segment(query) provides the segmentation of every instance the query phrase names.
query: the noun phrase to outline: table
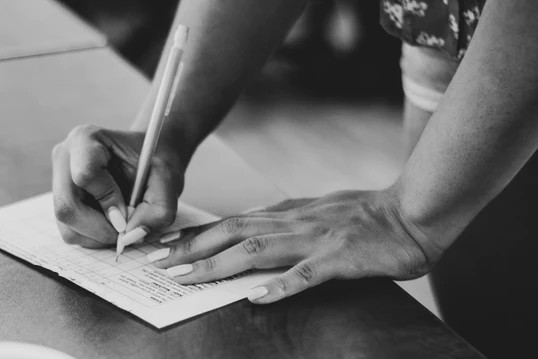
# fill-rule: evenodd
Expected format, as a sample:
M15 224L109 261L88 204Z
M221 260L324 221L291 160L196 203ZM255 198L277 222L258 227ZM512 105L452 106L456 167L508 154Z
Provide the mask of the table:
M149 87L144 77L127 65L109 49L95 49L82 52L74 52L51 56L36 57L0 62L0 151L0 205L51 190L50 152L55 143L60 142L75 125L87 123L118 129L127 129L135 117ZM223 216L235 214L250 208L282 200L286 197L278 190L267 182L215 136L210 136L200 147L187 172L183 201Z
M66 9L52 0L0 0L0 60L77 50L106 46L106 38L76 17Z
M35 343L61 350L78 358L156 358L179 357L192 358L311 357L316 358L339 357L406 358L483 358L480 354L391 281L385 280L334 281L276 304L265 306L253 306L245 300L163 330L157 330L96 296L48 272L0 252L0 340L15 340ZM50 149L75 125L88 122L115 128L124 128L131 122L148 88L144 78L107 49L92 49L84 52L72 52L0 62L0 204L6 204L50 189ZM250 207L282 199L282 195L247 166L217 138L211 136L198 151L188 172L185 199L193 204L222 215L236 213Z

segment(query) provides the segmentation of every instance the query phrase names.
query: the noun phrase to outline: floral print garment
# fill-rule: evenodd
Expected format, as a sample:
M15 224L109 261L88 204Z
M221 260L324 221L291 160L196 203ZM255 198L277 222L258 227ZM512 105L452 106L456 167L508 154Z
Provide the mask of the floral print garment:
M459 60L463 57L470 42L486 0L381 0L381 25L390 33L400 38L411 45L435 48L443 51L453 58Z

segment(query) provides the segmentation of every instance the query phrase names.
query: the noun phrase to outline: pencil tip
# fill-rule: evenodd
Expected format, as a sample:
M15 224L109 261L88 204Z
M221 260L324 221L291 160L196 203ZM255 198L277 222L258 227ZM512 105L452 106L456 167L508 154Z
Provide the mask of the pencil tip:
M115 261L117 264L119 257L119 255L116 255Z

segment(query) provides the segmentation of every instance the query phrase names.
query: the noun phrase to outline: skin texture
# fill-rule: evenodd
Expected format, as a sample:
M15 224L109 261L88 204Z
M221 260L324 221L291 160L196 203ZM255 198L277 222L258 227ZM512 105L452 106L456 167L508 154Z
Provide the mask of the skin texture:
M190 284L215 280L248 270L279 267L293 267L284 274L268 282L265 286L269 291L268 296L260 299L259 303L272 302L333 278L355 278L377 276L389 276L400 279L409 279L425 274L429 269L428 258L414 240L407 223L404 222L389 192L341 191L320 198L288 200L262 210L212 223L200 227L183 230L179 241L172 245L172 251L168 258L154 263L158 268L168 268L179 264L192 263L194 268L192 272L175 278L180 284Z
M171 244L171 256L155 264L163 269L192 263L192 271L175 279L183 284L222 278L252 268L289 267L287 272L263 285L262 296L250 297L256 303L271 303L332 278L358 278L370 276L384 276L400 279L414 278L427 272L481 209L504 188L536 150L538 143L538 66L538 23L535 19L538 3L532 0L488 0L471 45L439 107L426 126L398 181L383 191L346 191L329 194L320 198L292 200L261 210L184 231L180 240ZM172 116L167 122L145 204L128 223L128 230L141 226L153 231L163 230L173 219L175 201L181 192L183 171L198 143L217 125L245 85L280 41L304 5L303 1L228 0L216 3L209 0L187 0L182 2L177 21L191 26L190 45L186 53L184 78L173 106ZM83 200L89 196L95 198L105 212L111 202L100 193L125 193L132 177L127 170L118 174L112 170L119 161L119 168L129 168L141 143L140 132L115 133L100 129L74 131L54 152L54 192L56 209L63 236L69 243L113 243L113 230L103 214ZM143 127L146 116L143 111L137 126ZM122 206L117 195L115 205Z
M495 0L487 2L472 42L439 107L429 122L406 166L398 184L401 188L401 203L408 218L421 227L428 237L442 249L446 248L477 213L509 183L537 148L538 126L536 119L538 112L538 69L535 65L538 60L538 24L535 19L538 8L537 2L523 0L507 2ZM446 233L437 240L437 233Z
M416 106L406 98L404 104L404 116L403 114L404 122L404 132L403 137L405 141L405 147L406 159L411 155L427 124L433 113L424 110Z
M135 178L137 162L144 137L142 132L123 132L107 130L91 126L80 126L71 131L66 140L56 146L53 151L53 195L55 212L59 229L66 242L93 248L101 248L116 243L118 234L105 215L110 207L115 206L126 217L127 210L124 198L129 195ZM159 144L152 162L146 191L142 201L136 209L127 226L127 232L139 226L145 229L166 227L174 223L177 206L177 199L183 187L184 166L179 152L172 150L164 141Z

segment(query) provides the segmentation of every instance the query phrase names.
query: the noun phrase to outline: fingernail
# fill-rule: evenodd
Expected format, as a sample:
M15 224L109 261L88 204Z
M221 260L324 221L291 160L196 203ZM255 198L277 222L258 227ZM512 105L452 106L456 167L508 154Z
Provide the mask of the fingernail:
M180 238L181 234L181 232L172 232L162 236L159 240L159 242L162 244L168 243L172 241L177 240Z
M126 246L130 245L139 241L144 238L147 234L146 229L145 231L143 227L138 227L125 234L123 238L123 244Z
M153 262L167 258L169 256L171 249L172 248L164 248L160 249L148 254L146 257L149 262Z
M113 206L108 209L108 216L111 223L117 232L120 233L124 232L127 224L125 219L119 208Z
M247 297L249 301L255 301L267 295L269 292L267 288L262 286L263 287L258 287L252 288L249 292Z
M185 275L191 273L193 270L193 265L191 264L182 264L184 265L180 265L166 269L168 275L173 277Z

